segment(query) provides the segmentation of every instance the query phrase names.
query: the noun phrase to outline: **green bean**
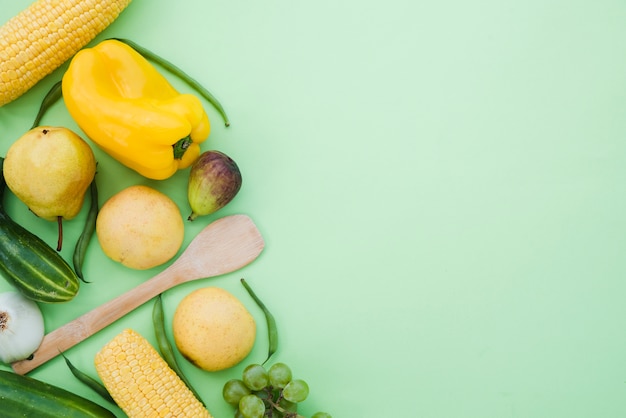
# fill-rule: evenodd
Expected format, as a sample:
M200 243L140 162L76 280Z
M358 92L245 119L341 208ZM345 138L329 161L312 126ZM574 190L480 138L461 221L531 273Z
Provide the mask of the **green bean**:
M80 381L97 393L104 399L116 405L116 403L104 385L97 380L85 373L81 371L73 365L67 357L61 352L62 357L64 358L67 365L74 376Z
M192 392L198 400L206 406L200 397L184 374L177 361L172 347L166 334L165 327L164 313L162 300L162 296L160 293L155 299L152 315L153 323L158 347L162 357L170 367L181 379Z
M276 351L278 346L278 334L277 329L276 322L274 317L264 304L257 296L251 288L242 277L241 282L246 289L250 295L255 301L262 311L264 312L267 324L268 332L268 356L262 364L265 364Z
M44 98L41 104L40 108L32 125L31 129L38 127L44 115L48 109L62 97L62 81L58 81L58 82L54 84Z
M83 275L82 268L87 248L95 230L97 216L99 211L98 193L95 176L90 185L90 199L91 199L89 211L85 222L83 230L75 246L73 257L73 263L75 271L79 278L85 282L86 282Z
M214 106L216 110L220 113L224 120L226 126L230 126L230 122L223 107L216 97L197 81L191 77L181 69L169 61L130 40L121 38L110 38L126 44L148 59L155 62L179 78L195 90Z

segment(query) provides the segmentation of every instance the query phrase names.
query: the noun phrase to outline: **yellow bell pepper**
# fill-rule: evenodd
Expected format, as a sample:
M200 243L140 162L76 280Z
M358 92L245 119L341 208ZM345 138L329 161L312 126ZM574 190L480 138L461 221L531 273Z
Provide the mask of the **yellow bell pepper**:
M206 140L210 132L210 125L208 117L199 98L191 94L181 94L140 54L125 43L115 40L106 40L91 48L81 50L75 55L62 79L62 93L67 108L71 116L87 136L103 150L121 163L148 178L160 180L168 178L178 170L188 167L200 156L200 143Z

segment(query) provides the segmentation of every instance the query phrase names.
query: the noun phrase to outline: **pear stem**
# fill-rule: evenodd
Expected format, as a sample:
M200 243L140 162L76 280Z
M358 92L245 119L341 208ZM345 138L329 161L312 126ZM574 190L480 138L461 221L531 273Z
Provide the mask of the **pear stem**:
M57 216L58 232L58 238L56 251L61 251L62 247L63 239L63 232L62 221L63 217L61 216Z

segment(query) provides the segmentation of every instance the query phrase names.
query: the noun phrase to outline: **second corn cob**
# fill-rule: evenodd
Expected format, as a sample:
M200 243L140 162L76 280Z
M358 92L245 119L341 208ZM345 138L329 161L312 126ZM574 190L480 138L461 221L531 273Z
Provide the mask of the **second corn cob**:
M43 78L59 67L112 23L132 0L38 0L0 27L0 107L18 98Z
M148 341L134 330L126 329L115 337L98 352L95 359L96 370L103 383L120 408L131 418L159 417L200 418L212 418L209 413L178 376L168 365Z

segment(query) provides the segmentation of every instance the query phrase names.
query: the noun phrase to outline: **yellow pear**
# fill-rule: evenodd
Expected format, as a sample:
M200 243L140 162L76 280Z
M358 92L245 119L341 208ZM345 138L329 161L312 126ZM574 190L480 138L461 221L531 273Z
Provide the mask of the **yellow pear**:
M33 213L44 219L59 222L59 239L57 250L61 250L62 236L61 221L74 218L81 210L86 192L96 173L96 161L91 148L85 140L69 129L62 127L40 126L27 132L10 146L5 157L3 172L7 186Z

